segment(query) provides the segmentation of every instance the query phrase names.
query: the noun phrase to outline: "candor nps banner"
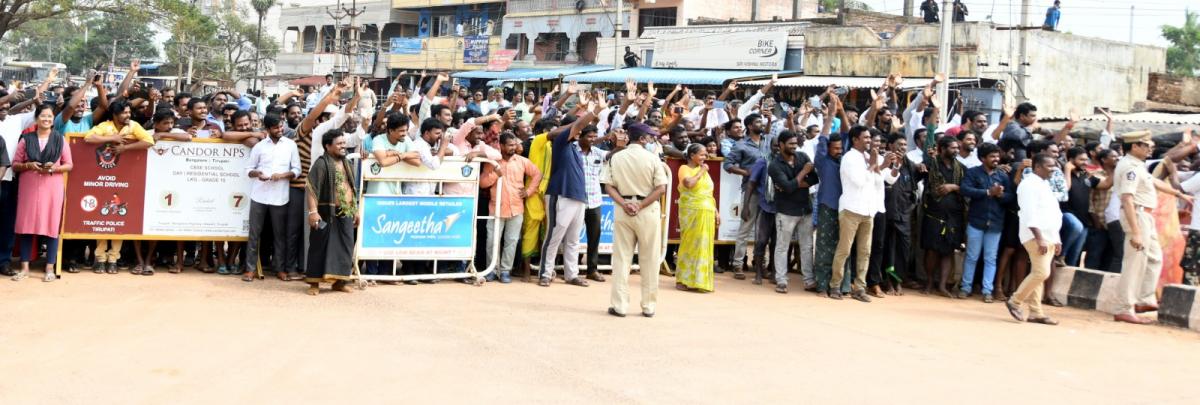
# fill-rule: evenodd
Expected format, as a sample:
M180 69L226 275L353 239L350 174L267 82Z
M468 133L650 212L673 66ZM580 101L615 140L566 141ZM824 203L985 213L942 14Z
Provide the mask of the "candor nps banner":
M424 259L458 259L467 260L474 257L475 217L477 200L475 196L447 196L373 195L363 195L362 210L361 239L358 257L362 259L390 259L401 258Z
M63 231L63 236L68 239L111 238L158 240L245 240L248 233L249 198L250 180L245 171L249 162L250 148L236 143L225 143L218 140L199 140L191 142L160 141L149 149L115 154L108 145L87 144L82 136L72 135L68 141L74 161L74 169L67 175Z

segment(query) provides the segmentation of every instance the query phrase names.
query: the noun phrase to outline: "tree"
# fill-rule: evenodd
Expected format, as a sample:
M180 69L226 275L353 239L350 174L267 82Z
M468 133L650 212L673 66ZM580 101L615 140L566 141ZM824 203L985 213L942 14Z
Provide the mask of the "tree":
M178 2L178 0L0 0L0 39L4 38L6 34L27 24L43 20L68 16L77 12L99 12L117 15L123 17L154 15L162 10L161 2Z
M257 35L255 26L245 22L244 11L233 9L218 16L211 21L215 28L216 38L210 47L220 57L220 61L213 61L215 78L221 80L236 82L255 75L255 68L260 60L267 59L272 59L278 54L279 48L278 44L271 38L261 38Z
M270 9L277 5L276 0L251 0L251 6L257 14L258 18L258 24L256 36L256 42L262 45L262 27L264 19ZM255 80L253 82L256 89L259 81L258 77L261 73L260 69L262 60L260 52L262 46L256 46Z
M81 73L85 69L114 62L122 66L130 59L149 59L158 57L158 52L152 40L153 34L149 28L148 22L132 16L118 20L107 14L93 12L81 14L77 18L53 17L30 22L22 25L10 37L13 43L18 44L15 48L16 53L21 59L59 62L67 65L70 70Z
M1200 70L1200 24L1197 20L1197 13L1189 11L1185 12L1185 21L1182 27L1177 27L1166 25L1161 26L1162 36L1172 43L1167 51L1167 68L1170 73L1181 76L1194 77Z

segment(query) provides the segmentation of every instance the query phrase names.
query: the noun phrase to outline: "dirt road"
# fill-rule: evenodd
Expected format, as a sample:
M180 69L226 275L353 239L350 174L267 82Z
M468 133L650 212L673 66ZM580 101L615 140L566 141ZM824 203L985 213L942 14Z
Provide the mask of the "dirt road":
M663 277L658 315L652 319L635 316L619 319L606 315L609 283L583 288L556 283L550 289L523 283L477 287L445 282L435 285L377 287L349 294L324 291L318 298L303 295L304 284L271 279L246 285L237 278L190 273L157 276L79 274L45 285L38 274L23 282L0 281L0 404L363 403L817 403L840 400L850 403L1114 403L1195 404L1200 362L1200 334L1184 330L1116 324L1100 313L1060 308L1048 309L1063 324L1056 327L1014 323L1001 305L909 295L864 303L823 299L809 293L776 294L769 288L719 275L713 295L673 291L671 279Z

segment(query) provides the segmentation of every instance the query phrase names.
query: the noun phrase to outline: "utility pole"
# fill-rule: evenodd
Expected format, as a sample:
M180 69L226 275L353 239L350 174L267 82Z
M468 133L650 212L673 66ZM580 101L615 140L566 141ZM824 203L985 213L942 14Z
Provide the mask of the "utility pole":
M1014 96L1017 103L1027 102L1025 86L1026 82L1027 53L1028 39L1028 30L1030 26L1030 0L1022 0L1021 13L1021 24L1019 28L1019 47L1017 76L1015 77L1016 89Z
M331 7L327 7L326 12L335 22L335 49L346 59L346 74L350 75L353 71L354 62L353 57L357 55L358 27L356 24L356 17L365 13L365 7L361 8L357 7L356 0L352 0L352 4L349 8L343 7L341 0L338 0L337 6ZM341 20L348 17L350 20L347 28L349 37L344 44L341 37Z
M913 15L914 0L904 0L903 7L904 7L903 12L903 16L908 17L912 17Z
M616 18L614 33L614 60L613 65L614 69L620 69L623 67L620 50L621 46L621 40L623 24L623 15L622 11L623 5L623 0L617 0L616 5Z
M946 118L950 109L947 103L948 99L948 94L949 80L951 77L951 62L953 7L952 0L943 0L940 34L939 49L937 63L937 73L946 79L938 84L935 97L938 103L941 107L939 111L939 122L946 122Z

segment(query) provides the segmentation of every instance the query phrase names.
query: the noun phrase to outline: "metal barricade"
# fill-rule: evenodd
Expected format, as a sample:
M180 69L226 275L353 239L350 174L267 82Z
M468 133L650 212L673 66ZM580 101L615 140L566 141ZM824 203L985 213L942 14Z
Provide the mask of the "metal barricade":
M493 272L498 262L500 238L489 238L487 243L492 243L492 254L484 271L477 271L474 261L476 248L476 234L487 229L479 229L478 220L492 221L495 229L497 217L493 215L478 215L480 168L482 164L498 165L495 161L479 157L469 162L460 157L445 157L437 170L400 163L385 167L372 158L362 159L359 189L359 213L363 218L358 228L355 249L356 270L362 260L393 261L391 275L366 275L357 270L359 280L406 281L473 278L476 285L480 285L485 277ZM398 275L397 271L404 261L430 261L434 264L430 274ZM439 273L438 263L444 261L462 261L467 263L463 272ZM433 195L403 194L402 190L405 183L434 187ZM492 201L492 212L500 212L500 200ZM445 194L446 185L462 189L450 191L465 193ZM374 192L367 192L368 184L381 184ZM497 182L496 187L503 187L503 182Z

